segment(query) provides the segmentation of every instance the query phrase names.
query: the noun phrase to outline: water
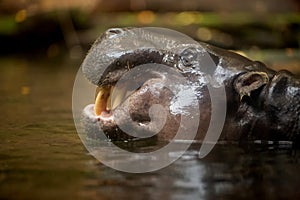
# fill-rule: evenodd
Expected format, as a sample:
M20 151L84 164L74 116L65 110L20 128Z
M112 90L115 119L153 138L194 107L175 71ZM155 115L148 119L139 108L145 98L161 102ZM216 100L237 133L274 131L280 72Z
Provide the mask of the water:
M96 160L86 151L77 134L73 122L71 108L71 99L73 82L81 60L71 61L67 58L56 60L16 57L0 58L0 94L0 108L1 112L0 119L0 199L7 199L148 199L289 199L299 199L300 195L299 184L300 186L299 156L292 151L289 145L282 145L278 147L271 145L264 146L258 145L240 147L234 144L228 145L221 144L216 146L209 156L203 159L197 159L199 144L194 144L184 156L168 167L158 171L145 174L130 174L116 171L105 166ZM148 150L155 149L155 145L146 147Z

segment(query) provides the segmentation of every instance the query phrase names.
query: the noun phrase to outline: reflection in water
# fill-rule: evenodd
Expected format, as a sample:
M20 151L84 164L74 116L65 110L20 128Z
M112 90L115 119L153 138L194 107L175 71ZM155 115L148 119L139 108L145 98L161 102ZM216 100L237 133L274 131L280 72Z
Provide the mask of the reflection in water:
M252 199L256 198L263 199L294 199L300 195L297 189L299 182L298 178L300 173L297 169L299 165L296 158L291 156L290 151L290 147L287 149L279 147L271 150L258 148L252 148L251 152L246 149L241 148L237 145L221 144L216 146L209 156L201 160L197 158L200 144L194 144L186 154L173 164L159 171L140 175L117 172L102 165L98 166L100 172L94 178L98 182L89 186L89 190L97 190L96 196L100 197L115 198L121 198L125 196L132 199L139 199L142 197L147 197L146 199L220 199Z
M59 61L20 59L0 59L0 93L0 107L1 111L0 120L0 198L7 199L131 199L251 199L299 199L300 195L299 187L300 183L300 175L298 157L291 154L291 146L287 144L278 146L258 144L242 148L237 145L219 144L205 159L197 159L200 144L195 144L178 160L173 164L159 171L143 174L131 174L119 172L102 165L85 151L74 127L71 110L71 95L73 83L79 64L65 61ZM157 148L157 143L128 143L126 147L134 151L138 149L146 151ZM175 156L177 152L172 152L169 156Z

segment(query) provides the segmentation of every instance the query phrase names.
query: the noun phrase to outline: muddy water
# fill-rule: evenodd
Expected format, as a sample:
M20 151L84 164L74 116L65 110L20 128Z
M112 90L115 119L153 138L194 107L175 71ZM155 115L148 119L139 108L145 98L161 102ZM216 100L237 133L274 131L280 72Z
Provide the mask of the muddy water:
M74 78L81 61L71 61L67 59L53 60L30 58L12 57L8 58L0 58L0 111L0 199L255 199L299 199L300 195L299 187L300 183L299 159L291 149L290 145L266 146L257 145L240 147L236 145L217 145L207 158L197 159L198 144L193 145L183 157L168 167L159 171L139 175L119 172L105 166L96 160L86 151L79 138L74 127L71 109L71 97ZM296 73L299 69L299 61L294 69ZM284 66L279 64L275 66Z

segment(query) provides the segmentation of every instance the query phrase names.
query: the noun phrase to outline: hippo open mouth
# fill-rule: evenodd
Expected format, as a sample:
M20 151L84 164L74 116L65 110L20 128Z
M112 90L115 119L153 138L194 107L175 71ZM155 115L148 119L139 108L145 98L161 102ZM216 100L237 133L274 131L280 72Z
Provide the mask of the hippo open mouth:
M131 95L141 89L146 87L150 84L145 83L151 79L156 79L157 83L159 79L163 79L163 77L157 73L148 74L143 78L134 76L134 82L139 84L138 88L133 89L131 84L123 81L122 86L120 83L117 88L115 86L122 76L136 66L138 66L149 63L162 63L162 54L154 50L150 51L151 50L139 51L141 50L130 53L126 53L118 58L118 59L109 65L106 69L96 85L98 85L96 92L95 107L94 105L95 114L101 118L105 119L108 118L110 119L113 115L113 111L121 104ZM114 90L116 90L115 94L113 99L112 96Z
M175 112L174 105L172 101L176 95L165 86L166 74L151 70L157 64L165 66L175 71L173 79L178 79L182 76L186 78L186 83L192 87L197 99L197 103L202 114L198 116L200 124L189 123L184 126L198 129L196 139L203 140L211 118L211 100L208 90L208 85L217 88L221 85L225 87L227 107L226 119L220 140L232 140L236 141L251 140L297 140L300 130L300 81L293 75L286 71L275 72L259 62L253 61L232 52L220 49L203 43L199 43L184 35L167 29L157 28L127 28L121 29L108 29L95 43L87 55L82 65L83 73L89 81L98 86L96 93L95 104L89 105L84 109L83 116L84 125L90 137L99 137L99 130L104 132L109 139L116 140L125 140L138 137L124 132L120 127L125 124L133 130L139 130L143 137L152 137L155 133L160 132L155 137L166 139L172 139L180 126L180 120L183 116L192 118L193 108L186 107ZM142 66L139 74L128 79L120 84L120 80L125 74L138 68ZM153 105L161 105L161 112L150 110ZM127 82L138 83L134 87Z
M156 51L147 49L148 50L130 52L123 55L106 67L99 81L95 82L98 86L96 91L95 104L86 106L84 113L86 127L93 127L100 128L106 135L109 139L116 140L126 140L135 138L133 134L129 135L120 129L121 124L126 124L126 126L136 130L140 133L139 138L151 137L162 129L166 120L169 121L160 135L164 138L168 138L172 137L170 133L176 132L180 118L176 113L170 114L166 117L161 113L148 113L153 105L161 105L168 109L170 102L174 95L164 84L166 78L165 75L152 70L148 63L159 64L163 63L170 67L174 67L162 60L166 53ZM143 66L142 68L144 75L139 76L139 74L130 76L131 81L120 80L125 74L131 71L138 66Z

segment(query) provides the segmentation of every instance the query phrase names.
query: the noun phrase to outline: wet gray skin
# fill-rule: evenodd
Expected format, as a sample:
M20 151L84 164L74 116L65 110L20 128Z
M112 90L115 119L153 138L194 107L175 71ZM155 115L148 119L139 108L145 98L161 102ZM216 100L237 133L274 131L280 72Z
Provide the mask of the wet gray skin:
M209 84L213 87L219 87L222 83L226 89L227 110L225 123L220 140L240 141L263 140L283 140L296 141L300 131L300 80L288 71L273 71L260 62L250 60L238 54L203 43L199 43L184 35L167 29L157 28L126 28L122 29L117 28L107 30L95 43L87 55L82 65L83 72L87 79L94 84L99 86L107 96L102 99L104 108L111 92L110 88L115 85L122 76L137 66L152 63L165 65L175 70L186 78L189 84L193 85L199 103L200 113L200 122L195 140L203 140L211 118L211 101L207 86ZM160 104L167 108L167 117L165 125L155 138L166 140L172 139L176 133L180 123L180 116L187 115L188 109L171 113L170 102L174 95L162 85L164 79L163 75L156 74L143 81L143 84L128 95L123 97L122 101L108 109L102 108L98 114L95 113L94 104L86 107L83 113L83 122L89 137L97 139L102 129L108 138L114 140L125 140L133 138L118 128L116 117L121 124L122 119L129 115L131 117L133 126L141 131L149 133L157 131L154 126L149 115L149 108L154 104ZM124 88L116 91L127 93ZM128 105L129 111L121 109ZM135 81L139 81L139 77L134 77ZM187 124L184 126L196 126L193 124ZM158 116L156 120L161 120Z

